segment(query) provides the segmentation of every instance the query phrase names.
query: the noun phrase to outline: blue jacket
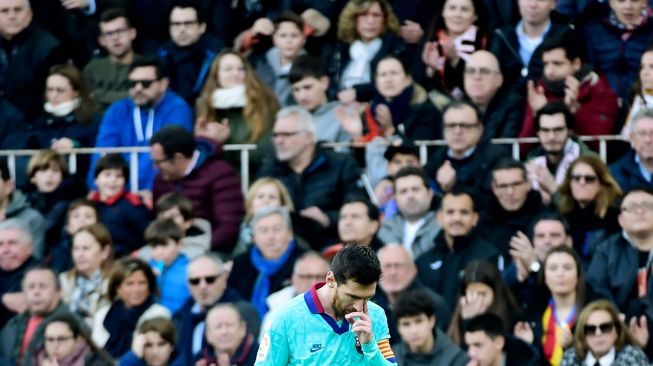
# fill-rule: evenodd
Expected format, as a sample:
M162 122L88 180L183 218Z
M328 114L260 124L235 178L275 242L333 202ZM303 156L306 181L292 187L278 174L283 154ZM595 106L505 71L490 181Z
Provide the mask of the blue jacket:
M629 91L639 72L641 55L649 46L653 39L653 19L649 18L647 22L634 30L627 40L622 40L622 36L625 32L616 28L605 19L601 21L594 21L587 24L585 31L589 60L596 70L605 74L611 87L619 97L624 99L628 98Z
M142 128L142 140L137 137L133 115L136 107L131 98L125 98L112 104L107 111L101 123L95 146L100 147L120 147L149 146L150 135L145 130L148 123L149 111L144 109L140 111ZM174 92L167 91L163 98L153 109L154 113L152 133L156 132L166 125L171 124L178 124L192 131L193 125L192 111L186 102ZM153 181L157 172L153 167L149 153L140 153L138 161L138 189L152 189ZM92 160L87 182L90 188L94 187L94 179L93 170L96 162L100 158L100 154L94 154ZM129 162L129 155L125 153L125 157ZM131 186L132 190L136 188Z
M639 186L645 186L653 188L653 181L649 182L644 178L636 161L635 160L636 152L632 149L620 159L609 166L610 172L624 192Z
M169 309L172 314L181 308L190 296L190 294L186 279L187 279L187 268L190 260L185 255L180 253L178 257L172 262L170 266L163 268L157 279L158 288L160 289L160 298L159 303ZM151 259L149 263L152 268L159 268L156 260Z

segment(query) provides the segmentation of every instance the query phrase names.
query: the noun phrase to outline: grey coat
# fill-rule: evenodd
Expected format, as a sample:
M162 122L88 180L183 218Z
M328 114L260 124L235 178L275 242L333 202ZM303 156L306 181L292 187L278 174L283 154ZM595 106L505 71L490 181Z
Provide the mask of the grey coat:
M434 240L441 228L436 220L434 211L429 211L425 216L425 222L417 231L414 241L411 245L411 250L413 258L417 258L422 254L433 248L435 244ZM377 237L385 244L394 243L403 243L404 227L405 220L399 213L389 220L385 221L379 230Z
M393 349L398 365L405 366L431 366L436 365L459 366L464 366L468 363L469 359L468 355L454 343L446 334L436 327L435 341L435 345L433 349L430 353L419 354L411 353L407 345L403 342L394 346Z

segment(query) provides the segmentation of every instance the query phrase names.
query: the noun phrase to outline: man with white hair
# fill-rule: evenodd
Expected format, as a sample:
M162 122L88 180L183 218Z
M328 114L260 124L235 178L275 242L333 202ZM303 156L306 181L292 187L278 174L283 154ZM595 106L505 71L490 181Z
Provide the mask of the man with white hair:
M259 177L269 176L281 180L288 189L301 222L294 222L300 236L308 240L314 249L319 250L325 246L338 242L337 225L339 210L346 197L362 193L358 181L361 172L352 157L321 149L316 144L315 125L311 114L302 107L293 106L281 109L277 114L272 133L275 148L276 158L263 165L258 172Z
M610 171L623 191L627 191L633 188L640 186L653 187L653 110L649 109L640 110L633 118L629 126L629 137L632 148L619 160L610 165Z

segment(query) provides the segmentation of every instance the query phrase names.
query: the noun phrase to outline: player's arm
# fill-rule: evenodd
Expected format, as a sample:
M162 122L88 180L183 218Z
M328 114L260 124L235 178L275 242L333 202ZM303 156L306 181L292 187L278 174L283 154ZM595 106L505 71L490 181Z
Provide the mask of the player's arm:
M278 316L264 325L264 336L259 347L255 363L255 366L285 366L289 364L290 358L288 335L286 331L285 322L285 318L281 316Z
M387 324L387 319L383 311L379 311L373 320L372 314L368 313L367 303L364 304L363 312L356 312L350 313L345 316L348 321L352 324L351 330L356 333L361 343L361 348L365 357L364 364L370 366L392 365L397 366L395 357L389 343L390 334Z
M390 346L389 339L388 338L377 341L373 340L367 344L362 344L362 350L365 357L365 365L374 366L389 365L396 366L397 364L394 354Z

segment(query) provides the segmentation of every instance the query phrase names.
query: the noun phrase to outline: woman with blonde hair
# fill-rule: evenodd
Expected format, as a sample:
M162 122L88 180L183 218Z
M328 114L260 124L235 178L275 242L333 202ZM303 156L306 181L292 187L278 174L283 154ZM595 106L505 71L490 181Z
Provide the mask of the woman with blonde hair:
M647 357L637 344L637 342L626 325L619 317L619 311L609 300L598 300L587 305L579 314L573 341L573 347L569 347L565 352L561 364L563 366L601 365L624 366L640 366L649 365Z
M262 147L270 144L269 136L273 119L279 107L277 100L274 94L259 78L247 60L238 52L231 50L223 50L216 57L212 63L207 79L202 89L196 105L196 112L197 118L196 127L198 134L206 136L208 130L211 138L222 144L259 144L258 154L253 154L250 161L257 165L260 159ZM240 155L236 153L226 152L225 157L236 169L240 169Z
M593 243L597 243L599 239L620 230L618 223L619 208L613 203L622 193L620 187L610 173L606 164L598 157L592 155L579 157L571 163L566 173L564 180L558 189L557 205L559 210L569 222L573 244L582 261L588 263L593 251Z

